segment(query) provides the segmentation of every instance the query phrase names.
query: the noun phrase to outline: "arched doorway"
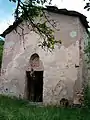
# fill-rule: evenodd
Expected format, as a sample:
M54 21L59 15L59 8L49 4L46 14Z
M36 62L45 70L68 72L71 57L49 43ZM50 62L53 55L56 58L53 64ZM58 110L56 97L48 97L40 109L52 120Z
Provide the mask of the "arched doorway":
M43 66L38 54L34 53L36 54L33 54L30 58L29 65L29 69L30 67L29 71L26 71L27 81L27 94L28 92L27 96L28 100L32 101L33 102L42 102L43 100Z

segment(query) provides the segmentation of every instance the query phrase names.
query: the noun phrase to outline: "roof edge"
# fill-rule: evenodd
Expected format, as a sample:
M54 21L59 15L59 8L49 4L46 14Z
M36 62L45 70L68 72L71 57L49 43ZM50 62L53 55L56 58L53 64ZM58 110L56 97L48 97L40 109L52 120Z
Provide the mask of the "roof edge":
M59 14L64 14L65 15L78 17L85 28L88 34L88 31L89 33L88 28L90 28L90 26L87 24L89 23L87 20L86 21L87 17L80 13L76 11L73 11L65 9L59 9L55 6L45 6L47 7L42 9L49 11L47 12L51 12ZM18 26L23 20L19 18L16 22L15 20L12 26L11 24L1 35L0 33L0 36L6 38L4 37L8 34Z

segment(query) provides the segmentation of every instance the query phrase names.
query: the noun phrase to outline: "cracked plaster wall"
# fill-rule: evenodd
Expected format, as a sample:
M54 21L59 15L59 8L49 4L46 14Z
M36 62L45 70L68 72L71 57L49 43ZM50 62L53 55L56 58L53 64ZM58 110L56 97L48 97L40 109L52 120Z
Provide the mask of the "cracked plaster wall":
M25 50L24 50L22 37L20 40L20 36L13 31L7 35L6 34L4 49L2 66L2 70L0 83L0 92L2 93L14 95L19 97L25 98L26 92L25 90L26 86L25 72L27 69L29 60L31 55L35 53L39 54L40 59L42 62L44 67L43 84L43 102L47 104L59 104L61 98L66 98L70 100L73 100L74 91L75 87L76 86L80 87L81 83L80 84L80 79L82 79L82 76L79 69L80 67L80 51L79 49L81 33L79 26L80 20L76 17L75 17L64 15L60 15L53 13L49 13L50 17L51 18L57 21L57 28L61 29L59 30L61 31L55 31L55 36L57 40L61 40L62 41L62 45L60 45L56 44L55 47L54 51L51 53L43 50L37 45L40 40L38 35L37 34L33 32L29 32L29 31L24 24L24 31L28 33L24 37L25 41L24 42ZM20 28L17 27L17 29L20 33ZM76 81L78 81L78 85L76 85ZM79 67L74 67L77 66Z

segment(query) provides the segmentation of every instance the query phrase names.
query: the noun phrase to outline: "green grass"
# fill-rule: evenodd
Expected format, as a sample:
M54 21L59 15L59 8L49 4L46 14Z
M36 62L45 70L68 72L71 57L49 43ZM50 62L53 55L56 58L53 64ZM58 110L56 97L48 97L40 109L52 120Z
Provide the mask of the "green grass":
M89 120L90 118L90 110L87 106L87 108L67 108L53 107L47 106L49 107L43 107L31 105L26 101L21 100L17 100L16 98L13 99L9 97L4 96L0 96L0 120Z

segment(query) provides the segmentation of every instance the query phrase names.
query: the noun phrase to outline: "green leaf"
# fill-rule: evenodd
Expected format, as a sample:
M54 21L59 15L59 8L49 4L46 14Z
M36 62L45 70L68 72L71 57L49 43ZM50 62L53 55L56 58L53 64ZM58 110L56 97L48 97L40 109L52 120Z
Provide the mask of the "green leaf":
M15 2L16 4L16 0L8 0L11 2Z

